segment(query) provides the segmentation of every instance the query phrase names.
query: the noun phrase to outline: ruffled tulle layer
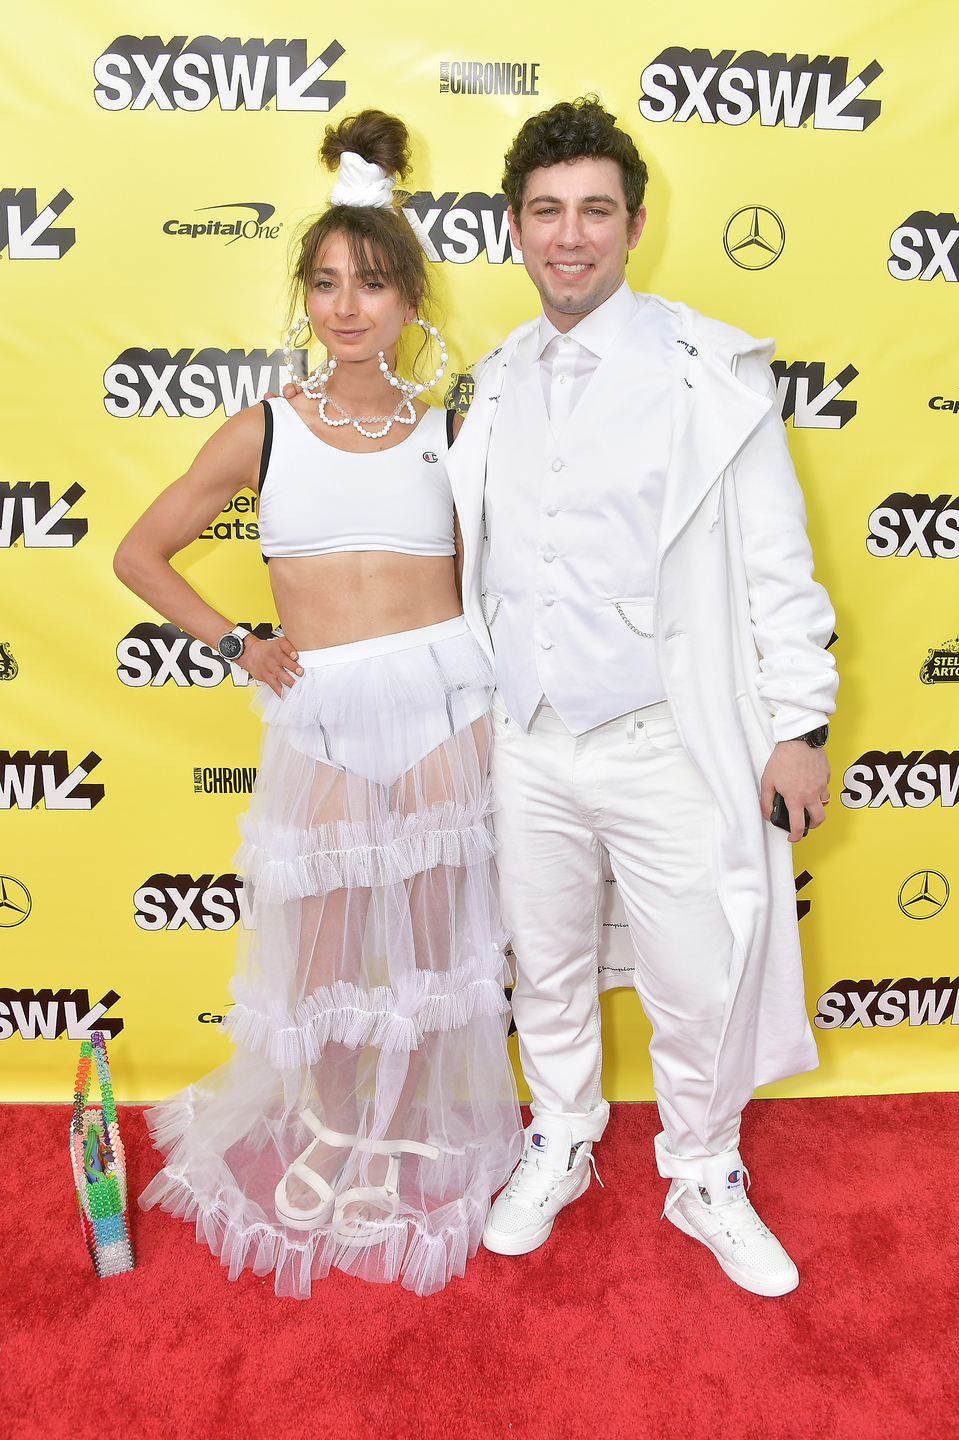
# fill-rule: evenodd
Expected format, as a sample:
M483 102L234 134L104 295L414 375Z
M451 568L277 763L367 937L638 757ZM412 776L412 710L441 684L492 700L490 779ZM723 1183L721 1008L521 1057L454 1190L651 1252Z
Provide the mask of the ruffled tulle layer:
M364 659L309 669L284 697L261 696L265 728L259 773L238 856L250 929L241 929L226 1027L237 1047L229 1064L148 1112L154 1140L168 1162L140 1199L189 1221L234 1277L245 1268L276 1276L276 1293L301 1297L334 1266L366 1280L398 1281L419 1294L431 1294L459 1273L478 1245L490 1197L507 1179L520 1149L519 1113L506 1049L505 946L491 875L490 793L487 773L489 666L472 637L437 626L437 640ZM302 1213L332 1192L332 1200L303 1226ZM322 1183L305 1189L293 1163ZM335 1139L315 1144L316 1126Z

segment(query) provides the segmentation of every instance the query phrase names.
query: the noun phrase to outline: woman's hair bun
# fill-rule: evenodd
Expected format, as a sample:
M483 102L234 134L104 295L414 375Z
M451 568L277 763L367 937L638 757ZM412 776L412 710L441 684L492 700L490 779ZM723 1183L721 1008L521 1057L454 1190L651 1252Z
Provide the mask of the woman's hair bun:
M379 165L387 174L404 180L411 167L409 134L405 125L399 118L376 109L367 109L353 116L347 117L335 126L328 126L318 155L328 170L333 171L338 167L341 154L348 151L358 154L367 162Z

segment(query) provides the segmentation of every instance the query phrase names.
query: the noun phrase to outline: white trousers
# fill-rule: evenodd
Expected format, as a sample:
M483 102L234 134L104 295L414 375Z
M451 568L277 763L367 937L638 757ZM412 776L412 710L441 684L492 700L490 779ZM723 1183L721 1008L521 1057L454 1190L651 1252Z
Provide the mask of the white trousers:
M665 1134L658 1146L675 1157L699 1159L736 1147L743 1097L715 1094L714 1072L729 979L733 939L716 891L713 851L715 803L702 777L683 750L665 701L616 719L575 738L547 705L538 708L527 735L508 715L494 695L492 773L498 809L494 815L503 912L518 964L513 1006L523 1068L533 1098L532 1115L563 1117L575 1142L601 1138L609 1111L601 1093L602 1051L597 962L603 900L603 846L625 905L636 957L635 985L653 1031L650 1049L655 1090ZM675 1168L660 1158L661 1173L675 1173Z

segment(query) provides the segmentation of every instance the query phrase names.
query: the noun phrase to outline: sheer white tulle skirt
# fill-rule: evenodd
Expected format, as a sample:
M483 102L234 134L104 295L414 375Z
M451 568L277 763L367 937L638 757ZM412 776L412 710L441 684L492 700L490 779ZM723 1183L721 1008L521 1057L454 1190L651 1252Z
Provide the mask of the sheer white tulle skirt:
M281 698L262 686L255 702L266 722L257 784L237 855L249 928L243 929L226 1026L237 1048L228 1064L147 1112L154 1140L168 1162L139 1200L190 1220L234 1278L247 1266L259 1277L275 1272L276 1292L303 1298L332 1265L369 1280L397 1280L421 1295L439 1290L476 1250L492 1193L505 1182L521 1150L520 1121L507 1053L504 943L491 876L488 704L492 679L487 659L460 617L441 625L300 655L305 673Z

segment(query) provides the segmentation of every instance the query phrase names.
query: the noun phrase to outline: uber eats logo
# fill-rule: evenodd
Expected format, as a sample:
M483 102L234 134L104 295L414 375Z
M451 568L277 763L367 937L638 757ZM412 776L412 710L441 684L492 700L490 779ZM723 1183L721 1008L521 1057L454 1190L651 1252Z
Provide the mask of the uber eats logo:
M53 223L72 201L73 197L63 188L47 205L38 210L37 191L33 189L2 188L0 192L0 252L5 248L10 260L59 260L75 244L76 234L73 228L54 227Z
M147 686L162 687L171 679L177 687L214 688L230 675L234 686L241 687L254 683L250 674L238 665L223 658L209 646L170 623L140 622L120 641L116 649L118 679L126 686L136 688ZM273 622L265 621L254 626L241 620L243 626L261 639L269 639L273 633Z
M22 538L24 548L71 548L87 534L88 520L81 518L65 519L66 514L86 492L79 484L72 484L57 501L51 503L49 483L43 482L0 482L0 548L9 548Z
M707 124L745 125L757 112L761 126L796 128L811 120L815 129L862 131L878 117L882 102L858 98L883 71L875 60L851 80L847 80L848 58L797 54L788 61L784 52L766 56L763 52L724 50L714 57L709 50L668 47L642 71L639 109L645 120L686 122L694 116Z
M891 255L887 262L888 273L894 278L905 281L917 279L928 282L940 274L945 282L955 283L957 279L953 252L959 237L959 226L953 213L934 214L921 211L911 215L892 234L889 242ZM959 257L959 249L954 254Z
M522 264L522 251L513 248L506 215L508 204L505 194L488 195L482 192L471 192L458 196L458 192L447 192L438 197L423 191L401 197L403 212L421 243L428 259L434 262L447 261L458 264L470 263L483 253L490 264L503 264L508 257L514 264Z
M161 411L170 418L210 416L221 404L227 417L261 400L269 389L278 394L288 378L282 349L267 353L264 348L248 352L209 348L194 352L189 346L173 354L167 350L132 347L122 352L103 374L104 408L113 418L149 417Z
M934 500L928 495L909 495L897 492L886 498L868 517L867 551L876 558L905 557L914 553L923 558L955 558L959 553L959 496L951 498L947 492Z
M274 99L276 111L329 111L345 96L346 82L322 78L345 51L335 39L310 63L305 39L275 39L265 45L261 38L242 42L236 38L174 36L167 44L158 36L142 37L122 36L115 40L94 62L95 100L106 111L143 110L152 104L162 111L201 111L216 99L221 111L262 110Z
M134 920L139 928L151 931L180 929L226 931L238 924L241 913L240 896L243 884L241 877L232 873L222 875L215 879L212 873L195 878L187 874L175 875L160 872L151 876L134 893Z

